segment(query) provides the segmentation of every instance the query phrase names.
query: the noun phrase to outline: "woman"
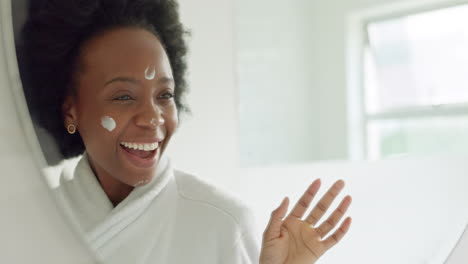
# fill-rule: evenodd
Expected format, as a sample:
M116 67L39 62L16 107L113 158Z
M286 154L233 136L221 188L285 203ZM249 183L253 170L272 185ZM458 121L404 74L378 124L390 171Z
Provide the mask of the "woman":
M32 115L36 122L50 133L57 143L64 158L82 155L75 169L63 170L56 193L59 200L67 210L67 214L84 233L89 244L106 263L257 263L313 263L344 236L350 225L350 217L329 238L324 239L342 218L352 199L348 195L326 222L316 225L344 185L343 181L336 182L307 217L302 220L304 214L320 186L318 179L311 185L289 215L285 218L289 202L286 198L273 213L264 234L260 256L255 242L252 215L242 203L196 177L173 169L169 159L164 152L178 126L179 115L188 109L183 100L187 86L185 80L186 32L179 19L178 8L176 1L142 0L86 0L76 1L47 0L31 2L29 18L23 32L23 44L19 47L23 79Z

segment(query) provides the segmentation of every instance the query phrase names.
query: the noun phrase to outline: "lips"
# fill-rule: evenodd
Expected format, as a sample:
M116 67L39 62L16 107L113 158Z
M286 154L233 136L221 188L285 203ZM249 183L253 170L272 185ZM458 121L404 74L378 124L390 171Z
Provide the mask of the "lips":
M156 149L151 151L139 150L134 149L125 147L126 146L122 146L124 149L126 151L133 155L134 155L142 159L148 159L156 150Z
M137 149L128 148L122 145L120 145L120 149L125 159L129 161L133 166L140 168L148 168L153 167L156 161L156 158L160 148L159 147L152 151L137 150Z

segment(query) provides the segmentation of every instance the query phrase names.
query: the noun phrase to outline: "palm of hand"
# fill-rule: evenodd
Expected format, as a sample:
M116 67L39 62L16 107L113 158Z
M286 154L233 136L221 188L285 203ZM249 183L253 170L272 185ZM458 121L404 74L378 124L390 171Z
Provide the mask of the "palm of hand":
M320 186L320 182L316 181L311 185L298 203L289 215L283 220L287 210L288 199L284 200L279 208L273 212L270 222L264 233L260 263L265 264L309 264L314 263L329 249L338 242L343 237L350 225L350 218L346 219L342 224L339 229L328 238L323 240L323 239L335 226L343 216L349 206L351 199L349 196L343 199L340 205L326 221L316 228L313 227L326 211L343 186L342 182L337 182L326 194L305 220L301 219L303 215Z

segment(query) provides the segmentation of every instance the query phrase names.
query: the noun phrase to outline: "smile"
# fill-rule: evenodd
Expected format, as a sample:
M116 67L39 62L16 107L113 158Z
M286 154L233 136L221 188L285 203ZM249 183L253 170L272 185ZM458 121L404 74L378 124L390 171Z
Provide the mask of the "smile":
M123 142L120 142L121 152L126 160L130 162L134 166L141 168L148 168L153 167L156 163L159 151L160 153L159 147L162 142L158 140L158 141L150 143Z
M152 143L138 143L126 142L122 142L119 144L129 149L139 150L146 151L153 151L159 147L159 143L158 142Z

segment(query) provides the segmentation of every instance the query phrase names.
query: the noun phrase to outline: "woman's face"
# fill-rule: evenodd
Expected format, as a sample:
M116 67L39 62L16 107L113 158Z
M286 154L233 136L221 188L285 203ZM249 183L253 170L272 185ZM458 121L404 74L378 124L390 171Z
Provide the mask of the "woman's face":
M71 123L75 124L83 140L92 167L102 184L136 186L148 183L153 177L160 158L176 128L178 123L176 106L173 98L175 86L168 57L159 40L150 32L142 29L129 27L111 30L92 39L85 44L80 59L80 71L77 76L78 86L76 94L67 98L64 104L65 126Z

